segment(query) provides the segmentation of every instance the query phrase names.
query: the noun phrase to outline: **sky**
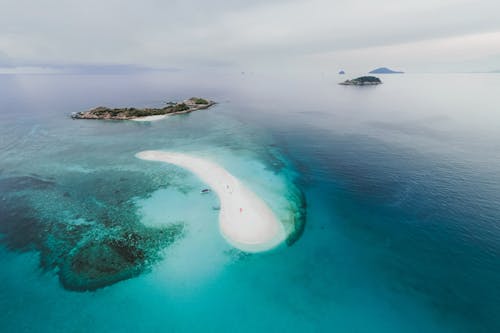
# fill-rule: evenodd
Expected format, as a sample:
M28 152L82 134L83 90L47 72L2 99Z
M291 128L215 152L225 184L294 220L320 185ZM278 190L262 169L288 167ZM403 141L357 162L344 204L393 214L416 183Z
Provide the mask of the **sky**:
M258 71L281 70L304 71L336 71L343 69L354 71L367 71L381 65L410 72L487 71L500 70L500 0L387 0L369 1L347 0L211 0L143 0L139 1L115 0L0 0L0 67L4 71L61 71L78 69L82 71L163 69L168 70L189 70L206 69L236 71Z

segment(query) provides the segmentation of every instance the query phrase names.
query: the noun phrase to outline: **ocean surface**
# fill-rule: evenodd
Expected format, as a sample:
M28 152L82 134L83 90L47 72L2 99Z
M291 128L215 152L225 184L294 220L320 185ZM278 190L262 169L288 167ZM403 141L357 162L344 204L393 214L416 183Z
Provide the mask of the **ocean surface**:
M500 74L424 74L380 75L385 84L373 87L353 87L336 85L345 78L330 74L276 75L253 73L192 75L183 71L126 75L0 75L0 331L6 332L500 332ZM248 254L235 250L219 235L217 196L199 194L204 185L195 175L175 166L138 160L135 153L153 149L190 153L210 159L222 165L268 202L278 216L286 216L294 209L305 208L305 225L297 240L266 253ZM193 96L207 97L219 102L214 108L152 122L72 120L68 115L97 106L157 106ZM103 259L102 244L124 252L123 256L141 263L140 269L128 271L119 279L92 286L73 277L71 261L79 260L84 270ZM173 237L165 240L161 232L166 229ZM129 248L132 238L142 249ZM182 231L167 228L182 225Z

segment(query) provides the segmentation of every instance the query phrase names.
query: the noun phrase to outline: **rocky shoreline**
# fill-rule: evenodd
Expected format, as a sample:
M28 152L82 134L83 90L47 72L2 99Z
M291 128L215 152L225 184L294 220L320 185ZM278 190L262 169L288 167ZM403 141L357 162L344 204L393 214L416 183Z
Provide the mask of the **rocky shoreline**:
M373 85L377 85L382 84L382 82L378 77L370 76L363 76L355 79L349 80L339 83L341 85L351 85L358 86Z
M118 120L129 120L138 119L146 117L179 114L187 113L208 108L216 104L214 101L196 97L191 98L180 102L175 103L169 102L165 107L159 108L136 108L132 107L128 108L110 108L101 106L87 111L73 113L70 118L77 119L95 119Z

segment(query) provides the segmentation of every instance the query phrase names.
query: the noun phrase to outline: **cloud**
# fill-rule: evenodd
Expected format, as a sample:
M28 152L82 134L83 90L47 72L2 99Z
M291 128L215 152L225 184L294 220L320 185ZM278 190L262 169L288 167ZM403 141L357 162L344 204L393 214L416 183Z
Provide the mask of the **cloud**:
M500 51L498 47L500 43L500 32L493 33L482 33L469 35L423 40L401 44L350 49L313 54L305 57L304 62L313 63L325 69L333 71L338 69L338 63L342 68L359 70L363 72L369 71L371 68L389 64L394 68L404 69L411 68L420 71L435 71L439 72L454 71L464 72L471 71L486 71L500 67Z
M355 52L362 49L393 47L395 55L413 43L473 36L500 31L500 21L497 14L500 10L500 3L492 0L430 0L410 1L399 0L361 1L357 0L233 1L196 1L192 0L176 1L145 0L140 2L111 0L67 1L46 0L32 1L24 0L10 1L0 0L0 63L9 60L13 65L46 64L109 64L154 67L176 67L189 68L201 66L222 68L252 66L266 68L293 63L300 67L300 59L335 52ZM420 67L433 61L430 53L417 51L407 59L408 65ZM473 40L463 39L464 48L475 46ZM361 59L358 55L359 66L366 64L369 59ZM486 56L492 53L488 48Z

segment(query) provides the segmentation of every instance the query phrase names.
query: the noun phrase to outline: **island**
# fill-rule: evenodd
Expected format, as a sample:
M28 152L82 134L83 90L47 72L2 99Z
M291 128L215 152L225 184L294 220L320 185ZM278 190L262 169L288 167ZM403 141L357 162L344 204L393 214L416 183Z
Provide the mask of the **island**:
M151 121L161 119L170 115L187 113L208 108L216 103L213 101L197 97L193 97L178 103L170 102L164 107L160 108L136 108L132 107L122 108L110 108L101 106L87 111L74 113L70 116L74 119L96 119L119 120Z
M363 76L355 79L349 80L339 83L341 85L352 85L356 86L375 85L382 84L382 81L378 78L374 76Z
M368 72L371 74L402 74L405 72L400 71L396 71L388 68L386 67L380 67Z
M344 70L340 70L338 74L340 75L344 75L345 73L345 71Z

